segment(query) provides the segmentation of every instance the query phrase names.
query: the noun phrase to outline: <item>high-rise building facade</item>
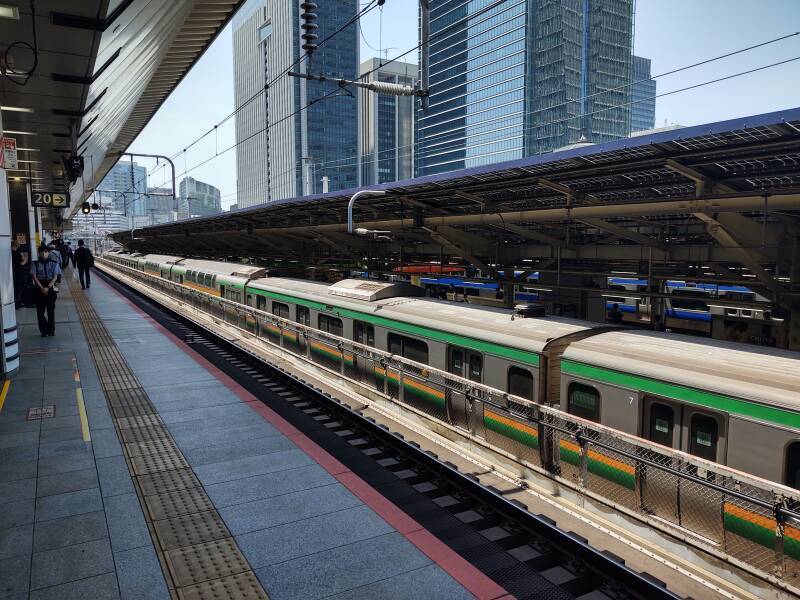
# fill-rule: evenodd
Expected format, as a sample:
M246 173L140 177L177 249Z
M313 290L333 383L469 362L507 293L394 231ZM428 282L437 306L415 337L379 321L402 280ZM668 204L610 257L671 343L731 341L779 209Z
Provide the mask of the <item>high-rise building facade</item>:
M631 88L631 132L643 131L653 129L655 125L655 113L657 86L656 80L651 78L651 59L633 56L633 80Z
M180 183L179 189L178 208L178 218L185 218L203 216L210 216L221 212L221 195L219 189L206 183L194 179L190 177L185 177Z
M250 0L233 18L234 87L236 107L237 175L237 200L240 208L322 190L322 178L327 176L330 191L355 187L358 181L357 102L354 96L340 90L334 81L311 81L281 74L293 64L293 70L324 75L331 78L356 79L358 69L358 33L356 27L346 27L318 48L310 58L295 64L302 55L300 35L300 0ZM334 2L320 2L316 10L319 41L323 40L345 25L359 10L358 0L338 0Z
M120 161L112 167L95 190L101 195L103 202L111 202L111 208L116 212L129 215L143 215L145 200L147 192L147 169L134 162Z
M359 138L360 176L359 185L369 185L397 181L413 177L414 136L414 97L378 94L359 87L358 92ZM381 67L381 59L373 58L362 63L359 68L359 78L367 82L377 81L414 87L418 74L418 65L397 61Z
M633 23L633 0L524 0L502 3L472 18L490 3L467 0L430 0L429 96L426 107L417 102L415 175L424 175L515 159L552 150L582 140L598 143L628 135Z
M177 209L177 203L175 198L173 197L172 188L148 188L144 201L143 213L141 216L148 225L155 225L168 222L174 220Z

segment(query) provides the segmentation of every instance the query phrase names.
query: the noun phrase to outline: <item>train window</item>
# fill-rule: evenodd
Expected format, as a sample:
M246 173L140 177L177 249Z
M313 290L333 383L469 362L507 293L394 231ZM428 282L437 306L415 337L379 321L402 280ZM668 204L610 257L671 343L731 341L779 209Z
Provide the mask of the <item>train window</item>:
M689 452L691 454L712 461L717 461L718 425L716 419L707 415L701 414L694 414L691 418L690 429Z
M708 298L707 293L699 291L694 292L693 291L682 291L673 293L671 299L671 304L673 308L680 309L689 310L708 311L708 303L704 300Z
M419 363L428 364L428 347L426 343L415 339L391 333L388 336L389 353L397 354Z
M650 406L650 414L648 428L648 439L656 443L669 447L673 447L675 417L673 408L664 404L658 403L652 403Z
M533 376L528 370L514 366L508 368L508 384L507 388L509 393L526 399L533 400L534 388L534 381Z
M579 383L570 383L568 390L568 412L578 417L597 422L599 422L600 410L600 394L594 387Z
M375 345L374 326L370 324L359 321L354 321L354 340L355 342L374 347Z
M298 305L296 308L296 321L302 325L310 326L310 309L307 307Z
M796 441L791 443L790 443L786 450L785 474L784 481L785 485L796 489L800 489L800 441Z
M448 372L461 376L463 376L464 368L464 353L461 349L451 348L450 353L448 367Z
M272 306L272 310L273 314L277 316L285 319L289 319L289 306L286 304L275 302L273 302Z
M318 314L318 328L323 331L341 337L343 334L343 325L341 319L322 314Z
M482 357L477 354L472 354L469 359L469 369L468 376L470 380L480 383L482 380Z
M260 295L256 295L256 307L258 310L265 311L267 302L265 297Z

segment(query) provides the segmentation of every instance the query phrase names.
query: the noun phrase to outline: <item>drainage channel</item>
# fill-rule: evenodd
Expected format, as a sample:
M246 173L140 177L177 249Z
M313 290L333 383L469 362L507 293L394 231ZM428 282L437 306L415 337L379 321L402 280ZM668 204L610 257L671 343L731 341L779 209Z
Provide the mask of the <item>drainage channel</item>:
M125 458L137 492L172 597L188 600L251 600L268 599L267 595L199 482L184 458L135 375L129 367L83 291L75 289L72 294L119 438L122 442Z
M557 599L604 600L676 598L661 581L628 568L618 557L594 549L581 537L558 529L552 521L540 515L533 515L520 505L506 500L495 490L485 488L430 452L362 416L312 385L260 360L159 304L104 274L104 278L146 312L336 458L459 554L519 599Z

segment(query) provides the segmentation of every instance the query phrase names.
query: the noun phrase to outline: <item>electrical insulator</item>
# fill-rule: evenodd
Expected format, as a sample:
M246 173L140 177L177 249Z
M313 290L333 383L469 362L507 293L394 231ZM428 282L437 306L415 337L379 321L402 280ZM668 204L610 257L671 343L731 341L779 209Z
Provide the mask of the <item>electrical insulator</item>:
M89 214L91 210L91 206L90 206L89 202L83 202L81 209L82 213L85 214Z
M415 90L411 86L393 83L377 81L369 82L367 87L372 91L383 94L386 94L398 96L410 96L415 94Z
M316 40L318 39L318 35L315 33L319 26L315 22L319 16L314 12L317 8L317 3L306 0L300 4L301 12L300 17L303 22L300 27L304 31L301 35L303 42L302 49L310 56L317 48Z

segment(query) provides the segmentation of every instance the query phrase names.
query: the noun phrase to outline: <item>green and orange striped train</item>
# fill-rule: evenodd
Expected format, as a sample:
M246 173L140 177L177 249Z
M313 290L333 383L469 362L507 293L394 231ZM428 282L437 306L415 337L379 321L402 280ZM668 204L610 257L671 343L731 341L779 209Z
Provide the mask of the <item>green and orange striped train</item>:
M254 266L171 256L112 253L103 255L108 261L273 314L293 322L404 357L571 414L734 469L795 488L800 488L800 357L799 353L671 334L608 327L604 324L553 317L521 318L508 310L423 297L424 290L407 284L367 280L344 280L334 284L269 276L265 270ZM464 411L451 404L452 399L435 385L407 377L403 382L404 400L457 425ZM538 431L507 414L487 409L480 416L480 427L519 443L536 453L539 449ZM637 489L637 475L631 465L593 450L585 466L590 473L628 490ZM359 359L325 344L317 344L309 350L330 368L359 369ZM554 459L568 468L580 461L575 444L563 439ZM305 350L303 339L284 330L282 343L287 349ZM281 332L267 328L264 337L281 343ZM370 366L377 385L386 374ZM399 385L390 372L389 388ZM732 515L726 522L739 523Z

